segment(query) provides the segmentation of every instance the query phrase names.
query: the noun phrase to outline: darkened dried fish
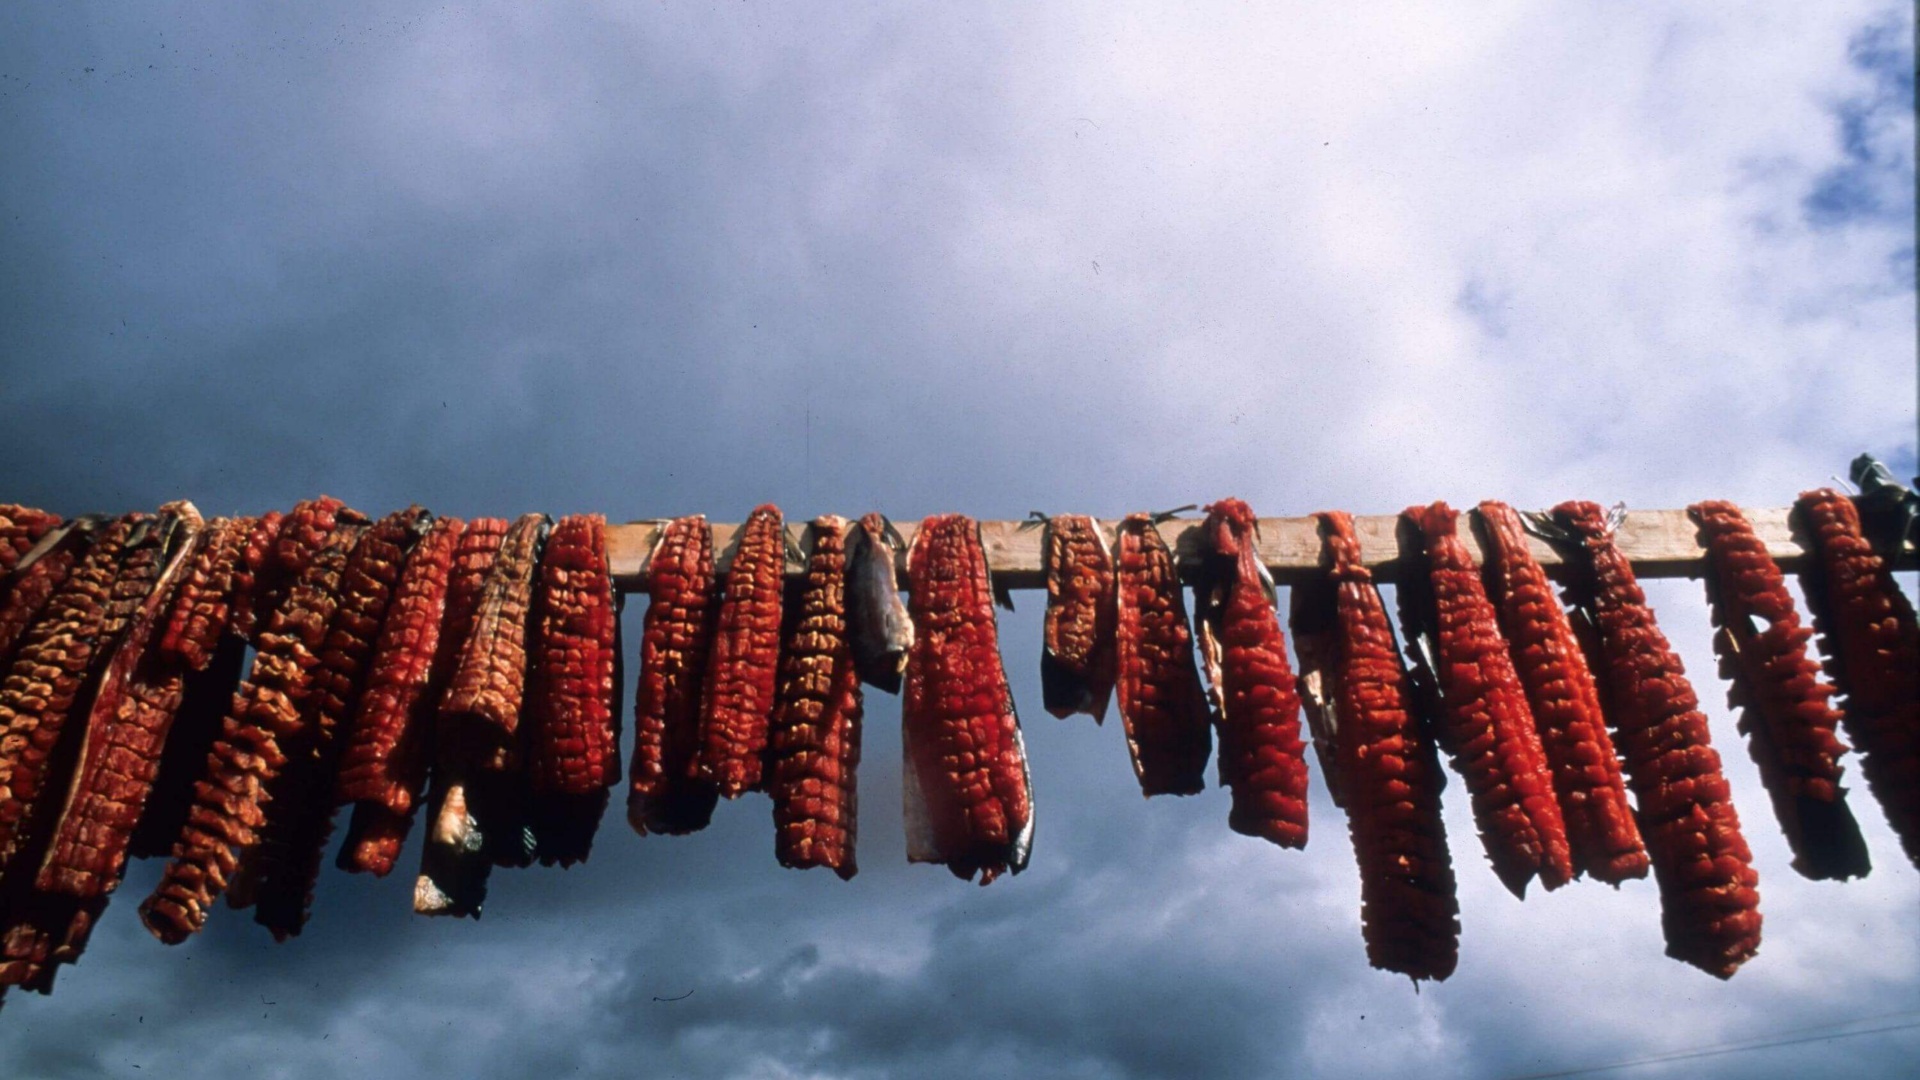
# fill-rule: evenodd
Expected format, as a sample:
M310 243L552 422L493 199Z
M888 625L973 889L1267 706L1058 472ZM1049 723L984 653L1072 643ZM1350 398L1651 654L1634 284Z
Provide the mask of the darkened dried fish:
M0 985L51 985L53 965L76 960L124 860L124 831L112 828L116 817L124 815L129 825L137 812L114 815L103 800L137 802L143 793L139 765L106 745L108 721L125 694L129 674L145 649L164 597L152 596L201 523L191 504L177 503L131 529L117 566L85 683L105 685L97 698L103 710L77 715L50 748L43 773L44 789L12 832L10 859L0 879ZM69 871L99 883L79 898L58 887L72 880L61 872Z
M1112 552L1100 524L1088 515L1064 514L1048 518L1045 523L1044 556L1048 602L1045 618L1041 673L1044 708L1061 719L1083 712L1102 722L1115 682L1116 584Z
M355 805L339 864L345 870L383 875L391 870L425 787L430 739L441 687L434 682L452 669L452 659L436 663L443 652L451 654L458 646L442 644L454 563L465 525L459 519L439 518L411 551L386 613L335 780L335 801ZM498 535L490 537L489 551L498 546Z
M173 859L155 890L140 908L144 924L163 942L177 944L203 927L213 900L227 888L242 852L256 842L269 789L285 764L287 740L299 738L312 672L319 664L327 629L340 601L340 590L350 553L367 527L357 521L337 523L306 565L262 634L248 681L240 689L207 758L188 819L174 847Z
M91 701L63 811L53 832L48 854L38 869L37 889L80 897L103 896L117 884L124 869L131 832L144 809L159 764L161 751L184 696L186 668L156 648L175 590L186 577L203 531L196 515L183 518L172 540L173 550L109 660Z
M1155 515L1133 513L1119 525L1116 565L1117 595L1116 639L1117 703L1134 768L1144 796L1193 794L1203 790L1205 766L1213 748L1208 707L1195 663L1195 649L1176 564L1157 528Z
M474 781L460 747L440 737L435 723L430 818L415 889L414 909L419 914L477 917L483 904L492 861L480 811L485 808L486 797L471 798ZM477 618L485 587L511 525L503 519L482 518L468 523L456 548L450 574L439 652L434 661L434 686L445 686L463 657ZM367 838L396 845L405 830L402 824L374 811L362 830L358 816L347 843L357 851L364 851ZM389 857L385 849L375 849L377 857Z
M11 504L0 504L0 577L11 573L24 556L49 532L63 523L60 516L42 510Z
M889 693L898 694L914 635L914 627L898 590L899 538L889 522L876 512L862 517L848 547L848 617L855 663L862 681Z
M243 874L258 880L255 918L279 940L299 934L306 921L332 826L335 802L331 797L342 737L360 693L378 633L412 547L431 524L431 515L417 506L390 514L372 527L354 548L343 575L340 593L302 708L301 737L288 745L289 761L272 789L266 825L252 851L241 862Z
M166 624L156 647L163 653L178 660L190 670L206 668L231 622L234 581L246 553L246 545L257 525L256 518L222 518L211 521L192 555L193 560L172 601Z
M521 516L508 531L484 585L474 621L440 708L439 732L449 750L462 757L470 769L504 772L520 769L519 729L528 665L528 636L539 556L552 522L546 515L535 513Z
M28 819L45 788L64 778L51 776L51 757L97 657L110 648L115 589L122 562L151 533L152 521L147 515L127 515L108 526L25 635L0 691L0 878L13 874L13 861L27 839Z
M844 880L857 874L857 773L861 752L862 694L849 640L846 615L846 520L825 515L811 523L813 546L797 607L797 618L782 655L779 689L770 731L769 793L773 802L776 859L786 867L828 866Z
M232 633L251 642L266 624L274 598L270 596L279 576L279 569L274 559L279 533L285 525L286 516L274 509L254 521L234 565L230 587L229 627Z
M721 586L715 632L700 704L698 739L691 767L697 776L715 784L721 796L731 799L759 788L777 676L785 590L786 534L780 509L770 504L756 508L741 529L735 553Z
M698 728L698 708L714 629L714 566L711 529L703 516L680 518L666 525L648 565L649 604L643 625L642 664L635 704L635 744L630 766L627 812L630 825L640 834L684 834L704 828L709 822L719 794L713 784L690 775Z
M10 668L18 647L30 626L37 620L90 546L101 522L98 518L84 517L60 525L50 530L24 555L5 579L4 599L0 599L0 677Z
M532 801L530 812L540 862L565 865L585 859L608 800L608 789L619 782L620 600L613 586L608 560L605 521L599 514L563 517L547 543L540 563L528 706L528 775Z

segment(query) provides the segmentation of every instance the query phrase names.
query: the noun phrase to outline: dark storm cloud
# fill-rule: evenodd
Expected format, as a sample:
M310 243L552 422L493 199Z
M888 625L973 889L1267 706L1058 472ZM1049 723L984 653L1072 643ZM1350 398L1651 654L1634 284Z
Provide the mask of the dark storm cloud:
M755 1058L807 1074L976 1076L984 1072L1044 1076L1179 1077L1228 1074L1263 1056L1264 1046L1293 1042L1302 1022L1259 972L1214 964L1156 936L1120 942L1089 956L1073 925L1085 912L1060 912L1043 919L1019 918L984 924L970 917L943 918L932 930L932 957L926 967L898 976L823 964L818 947L804 944L733 980L692 980L684 1002L660 1002L655 978L624 979L604 1004L607 1028L625 1027L634 1053L670 1046L664 1065L688 1075L730 1075ZM650 970L657 966L645 950L631 959L629 969ZM1062 898L1043 895L1029 899L1037 905Z
M819 96L804 88L834 56L788 58L762 42L768 72L746 88L676 71L676 49L728 51L700 40L634 39L587 20L545 22L505 39L453 28L450 58L422 46L426 18L337 41L310 28L267 50L248 31L221 31L186 63L159 39L168 22L122 27L128 37L45 44L27 89L15 90L9 141L30 164L10 187L15 277L1 348L20 361L7 383L9 459L37 462L19 494L69 509L146 502L188 490L215 508L274 506L321 487L372 506L429 498L451 510L518 508L529 500L646 514L749 504L773 488L902 500L929 476L1018 474L1030 448L978 435L1017 432L1018 392L950 398L943 371L993 361L991 340L926 341L926 299L901 292L942 273L959 161L992 150L949 105L925 128L879 119L911 164L906 176L873 178L861 221L816 240L808 200L846 163L831 113L860 107L856 86ZM992 99L989 55L929 92L908 89L898 107L909 112L923 92ZM472 62L509 87L480 101L435 102ZM540 125L495 145L493 107L530 110ZM898 61L883 29L848 47L848 62ZM946 466L946 447L970 443L996 452Z
M575 500L586 468L644 483L670 447L708 428L721 372L706 362L697 298L721 293L697 240L725 218L729 184L708 172L668 167L691 156L671 134L609 144L574 177L652 177L645 199L581 190L534 193L544 176L469 177L475 192L449 201L427 201L404 185L405 155L381 159L358 137L380 103L332 68L400 64L407 30L346 47L306 41L329 58L282 82L273 63L215 62L183 69L146 41L102 43L103 51L161 56L163 68L72 94L116 121L97 126L68 98L13 140L38 167L12 188L21 248L33 256L6 351L36 362L19 367L7 388L25 422L8 425L14 459L43 462L32 478L50 501L116 505L186 489L220 506L222 495L258 508L322 487L380 506L425 495L499 510L541 496ZM213 125L190 119L230 100L239 106ZM102 176L91 167L103 156L120 166Z
M1167 16L1149 11L822 13L814 10L322 6L264 16L250 8L21 8L0 40L0 446L9 500L113 510L188 494L209 512L260 511L325 489L371 511L418 501L450 514L597 509L617 518L703 512L725 521L770 498L799 518L824 510L1017 517L1034 508L1115 514L1238 492L1273 514L1501 495L1538 505L1578 491L1654 504L1718 494L1773 503L1845 462L1860 437L1909 439L1911 287L1888 296L1885 255L1910 240L1911 202L1879 203L1847 229L1803 229L1823 190L1912 170L1868 136L1912 131L1885 81L1908 37L1863 30L1873 13L1801 14L1807 41L1680 33L1666 14L1548 26L1519 17L1480 36L1445 13ZM0 1058L23 1075L1028 1075L1100 1078L1218 1075L1504 1075L1589 1065L1882 1011L1915 993L1914 878L1869 807L1876 876L1836 890L1795 881L1727 716L1713 716L1765 875L1768 945L1729 987L1662 958L1651 885L1512 901L1486 873L1457 783L1446 798L1465 921L1461 973L1420 993L1364 966L1352 861L1340 817L1316 788L1312 848L1287 854L1224 832L1225 796L1139 800L1116 726L1055 722L1037 711L1037 594L1001 622L1033 759L1040 819L1034 868L982 891L900 857L898 704L870 698L859 877L850 883L773 866L763 797L725 806L700 836L636 841L614 810L585 868L500 873L477 925L414 919L406 870L379 884L330 873L304 936L278 948L236 913L177 950L156 947L133 916L159 868L136 866L86 958L49 1001L16 996L0 1021ZM1910 1034L1689 1064L1725 1076L1843 1062L1862 1075L1899 1073ZM1663 582L1654 598L1703 685L1712 672L1695 585ZM1782 135L1764 117L1799 108L1815 120Z

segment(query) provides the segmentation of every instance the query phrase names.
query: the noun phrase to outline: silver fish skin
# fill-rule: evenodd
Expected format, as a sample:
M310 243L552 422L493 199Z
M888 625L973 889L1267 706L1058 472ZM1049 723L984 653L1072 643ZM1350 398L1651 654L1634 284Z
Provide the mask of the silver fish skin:
M896 541L890 524L880 515L871 513L860 519L850 547L847 585L849 633L855 666L862 682L892 694L899 694L909 651L914 639L913 627L898 587Z

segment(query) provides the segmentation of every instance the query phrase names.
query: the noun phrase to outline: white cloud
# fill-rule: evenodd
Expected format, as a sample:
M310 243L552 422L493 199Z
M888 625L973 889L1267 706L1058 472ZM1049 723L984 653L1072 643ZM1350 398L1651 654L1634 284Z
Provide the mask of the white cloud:
M462 512L568 508L731 515L769 496L790 509L1017 516L1035 505L1110 513L1237 493L1268 514L1500 496L1533 506L1577 496L1669 507L1709 495L1778 506L1868 445L1913 460L1914 291L1896 254L1911 247L1911 114L1849 43L1911 40L1902 10L1849 2L1705 11L1686 5L1285 6L894 10L458 9L363 21L325 9L294 25L107 22L23 46L36 91L7 84L8 204L35 267L4 285L0 356L70 356L58 371L10 369L4 449L73 510L190 493L208 506L284 504L311 487ZM131 922L144 867L56 998L10 1001L0 1052L60 1076L155 1065L278 1063L284 1075L680 1071L688 1075L1189 1075L1229 1062L1247 1074L1371 1075L1421 1060L1439 1075L1541 1072L1879 1012L1917 988L1916 881L1861 784L1853 796L1878 864L1866 882L1821 886L1796 879L1714 680L1697 583L1649 588L1697 680L1760 862L1767 935L1760 957L1727 986L1662 957L1654 887L1582 885L1517 903L1487 873L1457 781L1446 797L1465 925L1459 974L1420 991L1364 965L1352 857L1339 813L1317 801L1310 850L1287 854L1224 832L1224 797L1139 801L1115 730L1056 724L1034 710L1035 603L1003 621L1009 667L1027 710L1042 820L1033 870L982 892L899 862L897 707L871 702L860 878L850 885L772 867L763 802L725 806L713 831L685 841L634 841L613 817L586 869L501 875L480 925L421 925L404 913L404 884L328 879L306 938L276 950L231 915L184 950L157 950ZM1844 172L1878 209L1839 219L1810 212L1808 198ZM158 337L133 355L95 325L124 310ZM99 55L137 74L93 86L68 71ZM1859 1040L1851 1064L1896 1072L1888 1041Z

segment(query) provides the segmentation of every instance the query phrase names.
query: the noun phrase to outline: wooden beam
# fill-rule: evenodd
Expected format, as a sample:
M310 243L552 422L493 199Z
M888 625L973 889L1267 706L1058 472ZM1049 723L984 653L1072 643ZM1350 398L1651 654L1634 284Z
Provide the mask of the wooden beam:
M1629 510L1618 530L1618 543L1632 561L1637 575L1646 578L1697 577L1704 572L1704 552L1685 510ZM1041 588L1044 584L1041 544L1043 529L1036 521L984 521L981 525L990 570L998 584L1011 589ZM1320 538L1313 518L1261 518L1258 550L1279 585L1307 581L1320 567ZM656 521L610 526L609 549L615 581L626 592L644 588L646 564L661 525ZM1392 581L1404 555L1397 537L1398 515L1356 517L1354 521L1365 563L1384 581ZM1797 571L1809 552L1789 524L1789 508L1748 509L1749 520L1777 562L1788 572ZM1203 544L1199 518L1175 518L1158 526L1187 573L1197 567ZM730 561L736 524L716 523L712 528L720 567ZM1558 551L1538 538L1528 538L1534 555L1553 574L1563 561ZM1478 559L1484 557L1477 531L1464 525L1461 532ZM804 549L805 522L788 521L788 534ZM894 525L905 540L911 544L919 523L901 520ZM1902 567L1915 565L1912 548L1903 554ZM789 557L788 572L797 575L802 566ZM1111 539L1117 521L1101 521Z

